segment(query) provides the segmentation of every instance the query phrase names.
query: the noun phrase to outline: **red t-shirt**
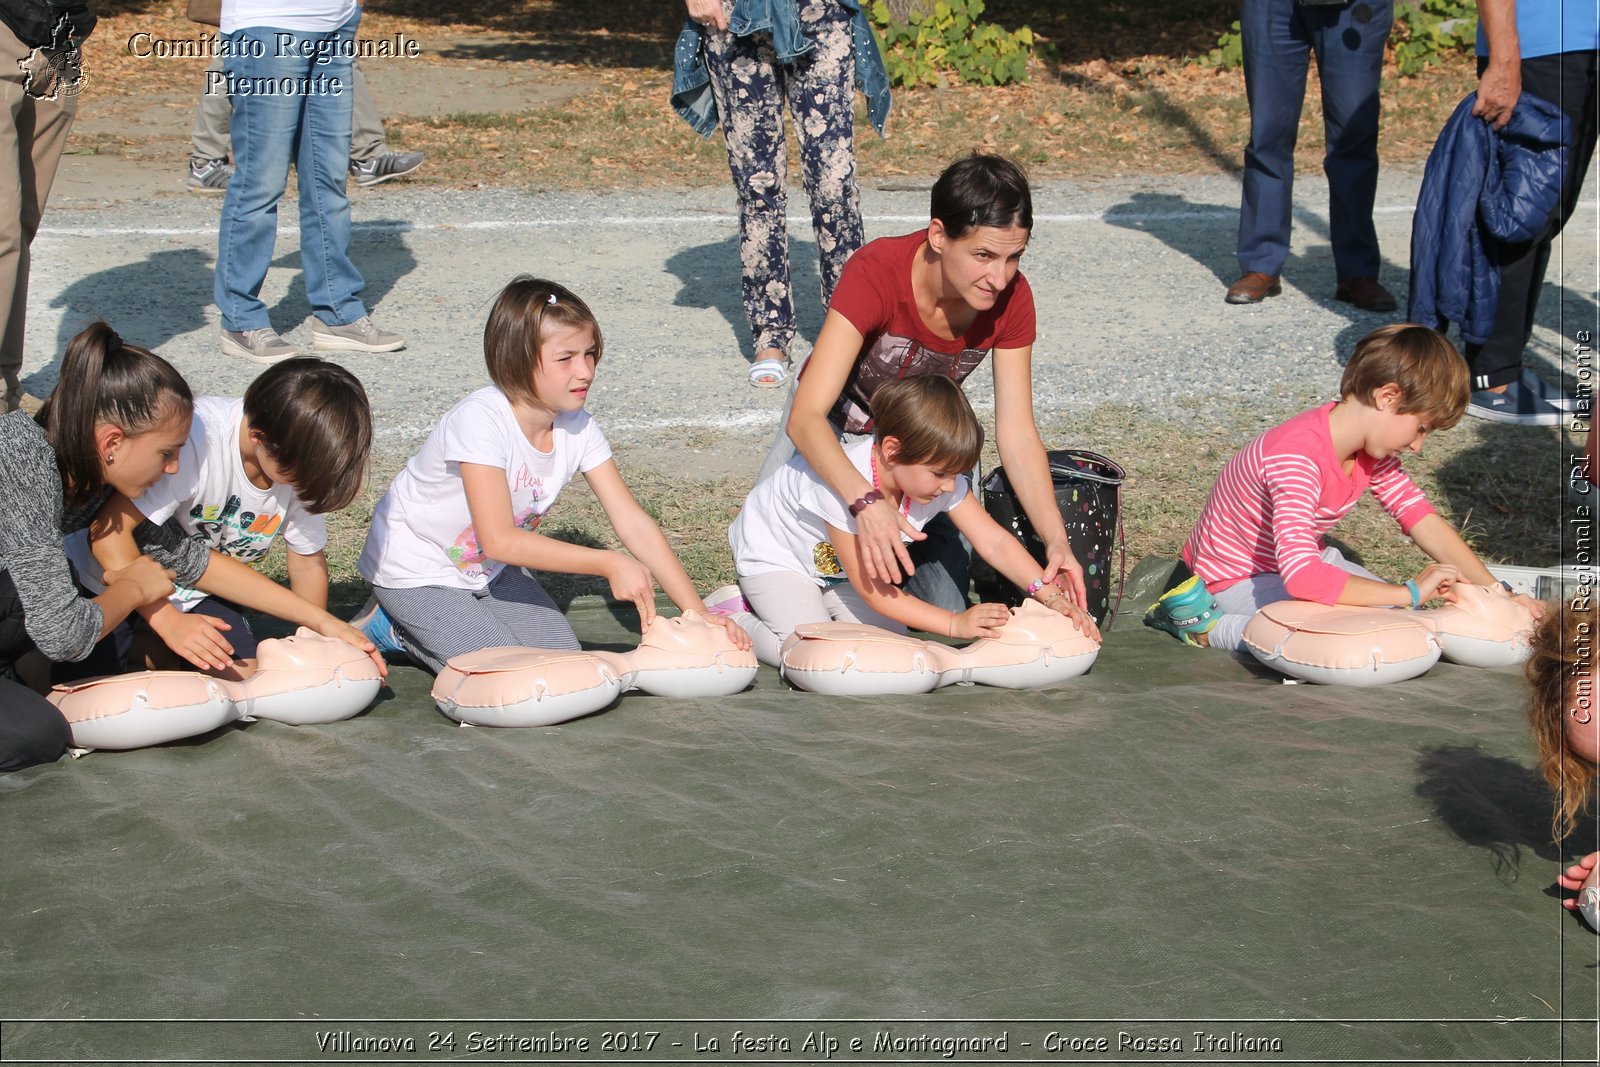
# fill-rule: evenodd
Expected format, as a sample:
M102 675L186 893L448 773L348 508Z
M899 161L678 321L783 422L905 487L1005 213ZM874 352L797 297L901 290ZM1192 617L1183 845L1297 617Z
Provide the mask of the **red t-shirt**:
M886 381L932 373L944 374L961 383L993 349L1027 348L1036 338L1036 318L1031 288L1020 271L992 308L979 312L961 338L942 339L927 328L918 312L911 285L912 263L927 233L921 230L901 236L877 239L863 246L847 261L829 307L843 315L864 337L865 343L828 420L841 432L862 433L872 430L869 399L875 389Z

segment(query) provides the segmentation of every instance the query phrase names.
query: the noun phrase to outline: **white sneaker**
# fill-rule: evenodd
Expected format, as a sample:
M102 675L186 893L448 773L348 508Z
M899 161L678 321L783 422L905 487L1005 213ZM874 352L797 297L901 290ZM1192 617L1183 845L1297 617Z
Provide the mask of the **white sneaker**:
M330 325L314 319L312 327L313 347L319 350L354 351L377 353L393 351L404 347L405 342L401 335L380 329L367 315L345 325Z
M267 365L275 364L299 355L300 349L285 340L270 327L239 332L222 329L221 334L221 346L224 353L242 358L253 363Z

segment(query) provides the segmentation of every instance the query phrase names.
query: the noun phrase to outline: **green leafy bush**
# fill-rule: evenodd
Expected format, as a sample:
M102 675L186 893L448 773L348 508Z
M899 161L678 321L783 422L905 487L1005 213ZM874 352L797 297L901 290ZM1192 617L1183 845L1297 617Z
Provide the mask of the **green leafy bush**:
M903 22L893 18L885 0L874 0L868 15L878 33L892 86L942 85L950 75L960 83L990 86L1025 82L1034 44L1032 31L1025 26L1014 33L979 19L985 8L984 0L938 0L930 5L914 4Z
M1399 73L1406 76L1414 75L1447 53L1472 50L1475 46L1478 22L1475 0L1410 0L1396 5L1392 41ZM1195 61L1203 66L1233 69L1242 66L1243 56L1240 25L1237 20L1219 37L1216 48Z
M1243 58L1241 26L1239 20L1235 20L1227 31L1220 35L1216 47L1195 61L1202 66L1226 69L1236 69L1242 66Z
M1399 6L1396 10L1394 37L1396 60L1400 74L1409 76L1418 73L1445 53L1475 49L1478 21L1475 0L1422 0L1418 3Z

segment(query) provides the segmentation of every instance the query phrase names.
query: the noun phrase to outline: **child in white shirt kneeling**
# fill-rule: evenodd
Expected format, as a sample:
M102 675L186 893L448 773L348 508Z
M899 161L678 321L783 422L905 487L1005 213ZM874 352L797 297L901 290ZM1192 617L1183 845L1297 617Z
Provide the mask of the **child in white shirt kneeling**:
M799 455L753 489L729 531L739 586L725 587L707 598L711 611L731 617L749 633L758 658L770 665L779 665L783 644L798 625L832 620L863 623L902 633L910 627L940 636L967 639L996 636L1009 615L1004 604L979 604L956 613L915 598L900 588L868 577L858 551L855 515L879 500L889 500L916 531L945 511L982 559L1047 606L1072 619L1080 631L1099 639L1093 620L1056 585L1043 582L1042 569L1015 537L994 521L973 497L965 474L975 466L983 445L983 431L958 384L937 374L884 383L872 395L873 436L845 446L845 454L874 488L848 504Z

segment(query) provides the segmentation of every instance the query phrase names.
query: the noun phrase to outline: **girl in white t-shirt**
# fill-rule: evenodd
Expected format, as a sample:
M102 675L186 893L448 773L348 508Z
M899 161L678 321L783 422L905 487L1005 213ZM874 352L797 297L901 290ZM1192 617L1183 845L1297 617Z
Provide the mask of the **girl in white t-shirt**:
M1009 614L1004 604L978 604L957 613L928 603L868 574L857 538L857 515L875 502L887 500L916 531L944 512L981 558L1044 604L1072 619L1080 631L1099 638L1094 622L1053 583L1044 582L1041 568L1017 539L994 521L972 496L964 472L976 465L984 433L959 386L944 375L931 374L884 383L870 397L875 436L845 447L845 455L873 489L847 505L800 455L755 487L729 530L739 585L721 588L709 597L713 612L731 617L750 633L758 659L779 666L782 646L797 625L832 620L864 623L903 633L909 626L936 635L967 639L996 636Z
M484 349L491 385L478 390L450 409L392 484L376 509L358 567L373 586L375 601L356 623L382 647L407 653L436 672L455 656L496 645L576 650L578 639L550 596L523 568L606 577L615 598L636 604L644 627L654 619L656 582L681 610L707 610L660 529L634 498L621 477L606 439L584 406L602 351L601 331L590 309L569 290L553 282L521 276L498 294L484 331ZM581 472L630 555L547 538L536 531L563 486ZM740 647L749 647L742 630L730 621L724 624Z

